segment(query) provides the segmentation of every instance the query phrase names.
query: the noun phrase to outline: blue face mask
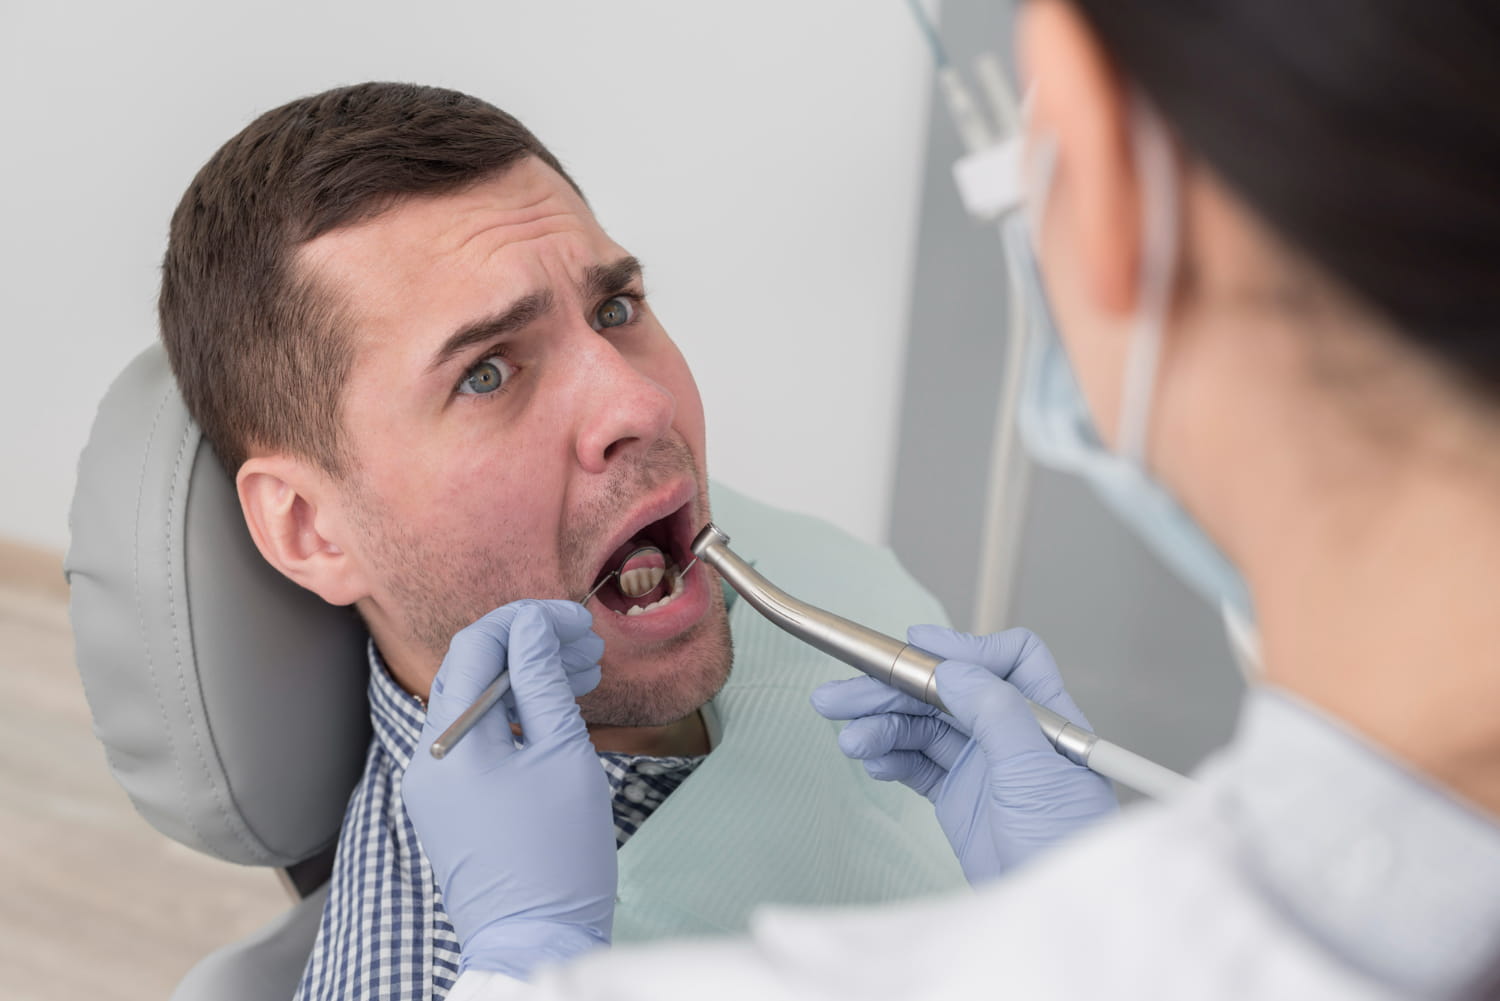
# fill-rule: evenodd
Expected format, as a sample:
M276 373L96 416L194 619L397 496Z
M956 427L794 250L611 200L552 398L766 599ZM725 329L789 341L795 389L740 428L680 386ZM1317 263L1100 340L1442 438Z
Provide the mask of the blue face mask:
M1137 116L1135 151L1144 187L1145 231L1139 306L1125 371L1117 451L1107 448L1097 433L1084 398L1055 329L1035 263L1030 232L1040 231L1018 212L1004 223L1004 232L1014 289L1026 298L1030 342L1027 367L1017 415L1020 435L1027 452L1040 464L1083 477L1105 503L1177 575L1223 611L1236 656L1245 670L1258 662L1249 593L1243 578L1175 499L1146 469L1146 440L1154 382L1168 302L1178 220L1170 149L1159 125L1144 109ZM1031 184L1033 213L1044 207L1051 176L1051 150L1043 149Z

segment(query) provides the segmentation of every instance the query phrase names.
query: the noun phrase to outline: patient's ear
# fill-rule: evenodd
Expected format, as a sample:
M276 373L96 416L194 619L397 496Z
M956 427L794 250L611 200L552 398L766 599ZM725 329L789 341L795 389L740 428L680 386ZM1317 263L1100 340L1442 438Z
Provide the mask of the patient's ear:
M284 455L250 457L241 467L236 477L237 494L252 538L264 558L285 576L334 605L349 605L365 596L364 574L346 545L346 520L338 489L329 476L306 461Z

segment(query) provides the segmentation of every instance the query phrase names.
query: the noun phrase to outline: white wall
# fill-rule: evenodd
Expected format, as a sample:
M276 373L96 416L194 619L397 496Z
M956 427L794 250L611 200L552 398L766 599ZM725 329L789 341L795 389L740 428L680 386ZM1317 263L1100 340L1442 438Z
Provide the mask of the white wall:
M498 0L488 3L307 2L209 3L166 0L56 4L10 0L0 18L0 66L6 98L0 110L3 361L0 377L0 535L62 548L75 465L98 399L123 364L155 336L154 301L168 218L188 180L215 148L260 112L299 95L363 79L402 79L466 89L518 115L556 152L587 191L607 230L645 261L655 306L694 366L708 409L712 473L776 503L821 514L874 541L885 535L928 84L926 52L900 0Z

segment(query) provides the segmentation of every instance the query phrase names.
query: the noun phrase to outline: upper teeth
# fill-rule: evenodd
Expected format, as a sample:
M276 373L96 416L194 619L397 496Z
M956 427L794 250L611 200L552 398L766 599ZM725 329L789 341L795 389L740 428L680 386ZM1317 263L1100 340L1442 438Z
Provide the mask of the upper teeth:
M633 606L623 613L615 613L632 616L639 615L651 610L664 606L672 601L684 591L683 575L675 572L677 567L673 566L672 586L669 593L656 601L640 606ZM631 573L654 573L658 583L664 573L660 568L649 571L631 571ZM649 589L645 591L640 593L649 593Z
M618 585L621 592L628 597L639 597L649 593L657 587L664 574L664 569L660 567L648 567L629 570L620 575Z

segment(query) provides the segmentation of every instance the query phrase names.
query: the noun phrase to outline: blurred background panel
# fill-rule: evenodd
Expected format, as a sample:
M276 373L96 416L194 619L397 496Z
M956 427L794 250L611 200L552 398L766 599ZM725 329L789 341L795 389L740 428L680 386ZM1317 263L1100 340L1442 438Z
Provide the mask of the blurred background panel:
M987 631L1015 625L1040 633L1056 656L1070 690L1100 734L1179 770L1188 770L1229 739L1243 686L1224 639L1218 611L1184 586L1077 479L1021 463L1025 486L1009 498L991 482L990 465L1007 345L1008 296L1001 244L994 227L979 224L963 213L951 169L964 150L944 107L933 94L923 176L909 335L902 364L903 387L889 541L905 564L942 600L956 624ZM973 81L972 61L984 51L1010 58L1014 4L1001 0L944 0L939 31L952 62ZM1008 504L1014 539L986 552L986 514Z

